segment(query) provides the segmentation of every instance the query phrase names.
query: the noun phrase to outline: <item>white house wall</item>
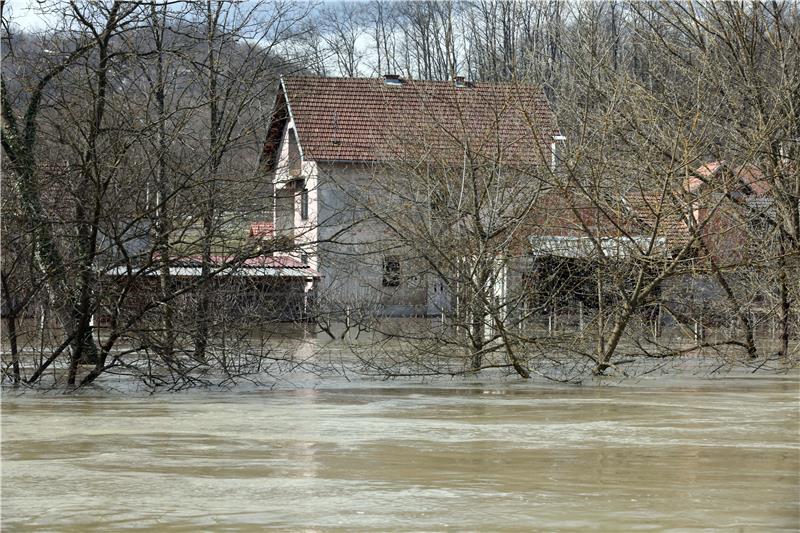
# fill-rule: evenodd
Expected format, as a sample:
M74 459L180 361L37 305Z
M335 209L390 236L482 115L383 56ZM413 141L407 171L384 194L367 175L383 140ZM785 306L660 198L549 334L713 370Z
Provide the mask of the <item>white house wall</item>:
M284 128L278 150L277 165L272 177L274 192L273 208L275 228L278 234L292 236L297 251L288 255L305 261L309 267L319 272L321 276L317 283L317 298L323 311L352 311L393 316L413 316L436 315L449 311L453 303L448 290L428 269L426 263L408 257L408 251L397 248L397 241L387 227L362 207L365 195L370 193L375 179L380 179L373 165L366 164L312 161L305 159L300 138L298 148L301 155L299 172L292 172L289 134L295 127L291 117ZM384 261L387 256L397 256L401 259L400 287L384 286ZM301 217L302 189L294 186L302 178L309 197L308 220Z
M320 162L319 166L316 198L318 205L319 269L321 277L320 291L331 304L344 308L362 308L387 315L406 316L427 314L427 285L422 264L407 257L406 252L395 247L396 240L386 226L371 216L368 210L362 208L365 193L369 192L376 173L371 165ZM401 261L401 284L397 287L384 287L384 259L388 256L399 256Z
M297 259L304 259L309 267L319 272L321 276L317 282L317 299L323 311L362 311L373 315L406 316L436 316L452 312L455 303L450 291L423 261L411 259L390 230L363 206L380 172L373 165L356 163L318 162L301 159L299 173L290 173L289 134L294 125L290 119L284 129L279 148L278 164L271 179L275 192L273 208L275 226L277 233L292 236L297 251L289 255ZM384 286L384 261L387 256L398 256L401 261L401 284L397 287ZM303 179L309 196L308 219L303 221L301 214L302 188L292 188L297 179ZM504 268L494 286L495 298L502 300L507 297L507 273ZM381 199L380 194L374 194L370 200Z
M278 234L291 236L296 246L296 251L288 255L299 260L304 259L309 267L316 270L319 265L317 250L319 219L318 215L317 166L314 161L308 161L301 157L299 161L299 173L291 174L292 165L298 163L290 158L290 143L289 134L294 128L294 123L290 118L284 128L278 150L277 166L272 177L274 188L273 210L275 227ZM303 221L301 208L303 187L308 191L308 219ZM305 185L301 188L292 188L298 179L302 179ZM298 143L298 152L302 155L302 148Z

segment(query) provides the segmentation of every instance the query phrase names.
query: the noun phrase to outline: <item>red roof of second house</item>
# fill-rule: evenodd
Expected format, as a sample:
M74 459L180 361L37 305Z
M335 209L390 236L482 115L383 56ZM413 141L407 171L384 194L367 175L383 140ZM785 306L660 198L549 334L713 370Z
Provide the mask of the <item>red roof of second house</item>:
M554 116L541 88L527 84L465 83L425 81L403 79L393 84L385 83L384 78L349 78L287 77L282 80L283 90L279 93L272 127L282 129L290 112L304 157L311 160L368 162L426 157L441 160L462 159L466 146L473 154L502 159L511 164L547 163L550 156L550 145L559 133ZM276 147L274 140L277 132L273 130L267 148Z
M269 239L275 236L274 226L274 222L268 222L262 221L260 222L254 222L250 224L249 233L249 237L254 238Z
M737 189L745 186L755 195L760 197L769 195L771 191L771 185L761 170L752 164L747 164L735 167L724 161L713 161L705 164L695 170L694 175L685 180L684 187L689 192L695 193L707 186L711 185L722 190Z
M519 235L522 239L522 246L528 245L530 239L545 238L557 238L573 239L578 238L602 240L614 239L641 247L643 253L651 241L655 245L654 253L661 253L665 250L677 251L691 242L691 235L685 220L687 210L685 206L676 205L668 195L644 192L633 188L620 198L617 205L606 202L597 203L567 192L543 194L528 213L523 230Z
M211 255L210 264L213 270L222 277L235 276L262 278L266 277L275 278L319 278L320 274L303 262L289 256L279 256L261 255L253 257L237 257L233 255ZM200 255L170 256L169 268L171 275L179 277L197 277L203 275L202 268L204 258ZM157 276L161 267L158 263L161 255L157 252L152 255L153 262L141 270L132 270L125 266L112 267L104 272L108 275L115 276L128 276L132 275Z
M227 265L247 267L300 269L309 268L303 262L288 256L273 256L263 255L241 259L234 256L218 255L212 255L210 258L210 264L216 267ZM191 255L174 259L174 264L185 265L202 265L203 259L201 255Z
M216 267L227 265L249 267L272 268L308 268L306 264L299 260L285 255L260 255L252 257L240 258L233 255L210 255L210 264ZM198 266L203 264L203 256L198 254L191 255L175 255L170 258L171 264L182 266ZM153 258L156 262L162 256L157 252L153 254Z

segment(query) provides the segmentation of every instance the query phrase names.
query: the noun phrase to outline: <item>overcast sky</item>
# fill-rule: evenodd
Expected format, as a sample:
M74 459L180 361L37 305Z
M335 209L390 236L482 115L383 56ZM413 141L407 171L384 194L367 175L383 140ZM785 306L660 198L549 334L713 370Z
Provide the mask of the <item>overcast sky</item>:
M12 23L23 29L31 31L40 30L48 26L48 22L52 20L52 15L43 15L36 0L13 0L7 2L4 8L4 15L10 19Z

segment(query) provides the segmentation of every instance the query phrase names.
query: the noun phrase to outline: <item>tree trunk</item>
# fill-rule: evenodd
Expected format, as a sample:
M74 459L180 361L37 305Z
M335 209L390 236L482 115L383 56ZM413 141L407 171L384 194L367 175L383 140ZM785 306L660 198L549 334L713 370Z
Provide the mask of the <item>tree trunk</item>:
M209 334L210 293L211 289L209 277L211 270L211 241L213 230L213 199L209 199L209 205L203 219L203 242L201 276L201 283L198 289L198 300L196 322L194 357L197 361L205 361Z
M85 327L81 328L81 321L77 312L80 308L80 302L75 297L68 278L62 257L55 244L48 219L41 204L39 185L35 161L26 148L23 153L15 157L9 154L14 166L15 185L21 201L21 206L27 222L31 226L34 245L34 255L36 267L46 280L46 284L55 315L61 324L67 337L72 339L70 348L75 366L84 353L90 357L97 351L91 330L87 332Z
M598 361L602 360L605 356L605 328L604 317L603 284L600 272L598 268L597 273L597 292L598 300L597 323L597 341L596 352Z
M15 303L9 292L9 288L7 280L7 274L3 271L1 275L2 283L2 290L7 313L6 319L8 331L7 331L10 347L10 353L12 361L12 378L14 386L17 387L20 382L20 368L18 355L17 336L16 328L17 312Z
M718 265L716 261L711 255L705 243L700 239L701 245L709 260L712 272L725 293L728 300L733 308L736 315L742 323L744 331L746 348L750 359L757 359L757 350L754 335L754 326L748 311L745 306L741 305L733 290Z
M206 4L206 15L207 31L206 38L208 79L207 84L209 111L209 157L206 178L206 196L203 217L201 284L199 290L196 324L194 357L199 361L205 361L209 333L210 289L209 277L211 270L211 251L214 229L215 207L215 175L219 161L219 137L221 118L219 106L217 86L218 65L214 47L217 35L217 23L222 4L217 4L215 12L209 0Z
M780 295L780 320L781 324L780 345L779 355L788 357L789 353L790 327L791 303L789 296L789 290L787 270L788 267L785 254L784 236L781 236L780 243L779 273Z
M484 326L485 314L482 303L474 301L471 307L471 343L472 349L471 364L471 368L475 373L482 368L483 352L485 345L484 333L485 335Z
M168 214L167 204L170 192L167 180L167 154L165 85L164 64L163 31L166 21L165 13L160 18L155 4L151 4L151 15L153 23L157 53L157 62L155 96L158 118L158 151L156 217L156 240L160 263L159 274L163 335L161 351L163 357L170 359L173 354L175 342L175 334L173 321L172 280L170 273L170 240L171 226ZM161 8L166 13L166 3Z

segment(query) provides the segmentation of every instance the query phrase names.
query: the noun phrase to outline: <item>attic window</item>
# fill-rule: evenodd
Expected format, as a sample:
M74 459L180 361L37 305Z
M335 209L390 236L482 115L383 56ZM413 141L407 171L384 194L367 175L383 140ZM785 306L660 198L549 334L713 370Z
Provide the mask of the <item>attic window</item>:
M301 172L301 159L295 129L291 128L288 131L288 160L289 172L291 176L299 176Z
M402 81L399 75L395 74L385 74L383 78L384 84L390 86L402 86Z

